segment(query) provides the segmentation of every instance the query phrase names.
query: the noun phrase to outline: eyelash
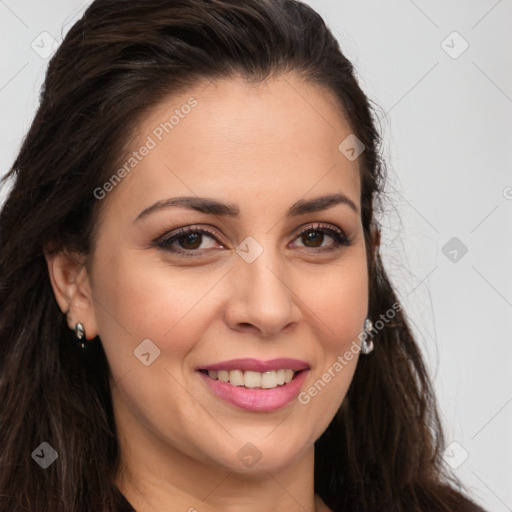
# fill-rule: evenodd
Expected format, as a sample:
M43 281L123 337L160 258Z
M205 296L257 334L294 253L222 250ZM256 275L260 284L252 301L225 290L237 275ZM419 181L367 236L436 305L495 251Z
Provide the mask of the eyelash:
M157 247L166 251L192 257L197 255L201 255L203 250L199 249L189 250L172 248L171 244L188 235L194 233L204 234L213 238L217 243L222 244L218 240L216 234L212 231L205 227L197 228L187 226L179 229L178 231L158 238L153 242L152 246ZM343 246L349 246L351 242L342 231L322 224L316 224L305 228L298 233L295 238L296 239L309 232L318 232L333 237L334 243L329 247L312 248L304 247L310 251L319 253L335 250Z

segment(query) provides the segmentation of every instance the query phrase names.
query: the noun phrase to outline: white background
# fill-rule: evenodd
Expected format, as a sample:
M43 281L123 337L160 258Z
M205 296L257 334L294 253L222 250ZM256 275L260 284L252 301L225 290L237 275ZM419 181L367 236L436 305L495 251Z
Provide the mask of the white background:
M512 273L509 268L512 261L512 72L512 0L453 1L427 0L308 0L334 32L344 52L355 65L364 91L378 104L389 176L389 199L383 219L383 256L407 311L430 368L443 418L450 449L445 458L469 489L475 500L492 512L512 511L512 361ZM58 43L88 3L75 0L0 0L0 38L2 53L0 68L0 175L7 173L34 114L48 59L44 54L51 46L49 33ZM455 236L457 246L442 248ZM462 243L468 251L462 255Z

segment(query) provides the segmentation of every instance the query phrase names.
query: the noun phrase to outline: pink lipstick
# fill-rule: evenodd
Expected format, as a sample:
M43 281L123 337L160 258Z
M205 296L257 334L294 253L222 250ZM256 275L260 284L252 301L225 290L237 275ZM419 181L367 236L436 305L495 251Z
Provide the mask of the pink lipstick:
M265 361L248 358L227 361L201 366L195 369L214 395L241 409L261 412L277 410L287 405L297 397L309 372L309 366L306 361L288 358L281 358Z

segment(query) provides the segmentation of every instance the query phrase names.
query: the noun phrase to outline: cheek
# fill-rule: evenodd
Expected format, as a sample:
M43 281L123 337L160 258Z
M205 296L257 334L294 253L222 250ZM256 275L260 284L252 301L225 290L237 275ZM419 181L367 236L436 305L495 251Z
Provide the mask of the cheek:
M327 427L339 408L347 392L356 369L359 355L359 336L362 331L368 307L368 277L364 251L332 267L331 271L321 279L314 293L309 293L307 303L311 311L311 323L315 328L314 338L317 343L316 358L319 364L310 375L302 393L297 399L307 412L305 418L310 434L309 442L314 442Z
M165 364L177 365L190 350L196 341L201 338L205 323L210 322L214 313L213 294L208 293L219 279L216 273L201 273L194 270L174 269L162 262L142 263L142 258L137 255L118 256L107 265L97 265L100 270L95 277L95 313L99 334L107 355L112 354L111 365L119 367L119 371L130 367L135 363L134 351L145 340L150 340L161 352L161 356L171 352L172 357Z
M368 277L364 249L352 254L340 263L325 268L317 275L316 286L312 286L315 281L311 276L308 280L308 290L304 289L302 294L307 297L306 301L311 313L312 320L318 329L323 333L321 337L327 355L344 351L346 345L351 343L361 332L368 308Z
M112 386L117 397L115 401L120 410L119 414L127 421L134 415L149 428L159 425L164 435L171 436L177 443L187 429L187 416L201 416L201 407L182 390L187 387L187 376L183 367L188 355L195 347L215 314L215 296L207 293L219 279L218 275L180 271L162 263L141 264L141 260L136 256L118 257L116 261L106 267L116 271L100 273L96 276L97 288L97 298L95 311L101 340L112 372ZM149 364L145 365L142 354L149 352Z

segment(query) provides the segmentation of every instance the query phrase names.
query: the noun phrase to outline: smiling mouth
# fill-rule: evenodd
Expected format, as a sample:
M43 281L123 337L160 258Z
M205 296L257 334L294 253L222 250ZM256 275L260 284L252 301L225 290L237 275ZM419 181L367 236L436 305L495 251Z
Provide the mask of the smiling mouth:
M272 389L284 386L293 380L300 373L305 370L282 369L263 372L251 371L243 371L238 369L232 370L211 370L199 369L200 372L206 375L213 380L218 380L225 383L228 383L236 387L244 387L250 389Z

